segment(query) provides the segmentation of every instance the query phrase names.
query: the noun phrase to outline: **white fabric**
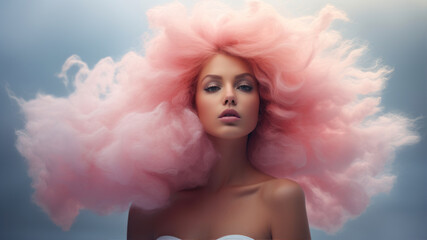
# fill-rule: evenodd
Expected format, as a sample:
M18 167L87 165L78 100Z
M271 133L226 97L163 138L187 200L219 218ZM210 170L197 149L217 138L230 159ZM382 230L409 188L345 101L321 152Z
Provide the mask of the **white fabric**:
M255 239L242 235L228 235L217 239L218 240L253 240ZM157 240L180 240L180 239L173 236L161 236L156 239Z

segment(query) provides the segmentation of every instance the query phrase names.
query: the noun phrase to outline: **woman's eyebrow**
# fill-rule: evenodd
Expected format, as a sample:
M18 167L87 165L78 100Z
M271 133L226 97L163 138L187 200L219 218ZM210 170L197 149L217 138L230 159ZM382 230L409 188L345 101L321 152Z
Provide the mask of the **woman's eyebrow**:
M237 79L247 79L248 76L251 80L256 81L256 79L252 74L248 73L243 73L238 75L234 78Z
M218 75L209 74L205 76L201 79L202 84L204 80L208 78L215 80L221 80L222 78L222 77Z
M256 81L254 76L252 74L248 73L243 73L241 74L237 74L239 75L235 76L235 79L247 79L248 76L251 80ZM221 80L222 78L221 76L212 74L209 74L205 76L201 79L201 83L202 82L206 79L209 78L215 80Z

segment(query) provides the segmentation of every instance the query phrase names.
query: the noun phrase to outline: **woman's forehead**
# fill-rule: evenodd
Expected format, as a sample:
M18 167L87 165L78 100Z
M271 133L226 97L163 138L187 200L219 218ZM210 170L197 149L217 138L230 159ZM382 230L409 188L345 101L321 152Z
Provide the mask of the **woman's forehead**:
M251 66L244 59L222 53L218 53L210 58L206 62L201 69L199 76L199 79L203 79L206 75L227 76L234 76L243 74L247 73L252 75L253 73Z

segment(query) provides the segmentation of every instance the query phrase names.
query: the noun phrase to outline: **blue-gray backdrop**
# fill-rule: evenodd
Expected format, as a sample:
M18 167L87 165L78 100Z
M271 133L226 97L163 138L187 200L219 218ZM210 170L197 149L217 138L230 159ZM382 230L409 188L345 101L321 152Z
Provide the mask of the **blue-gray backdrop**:
M65 60L72 54L77 54L92 67L102 57L111 56L116 60L129 50L141 50L141 35L148 29L145 13L152 6L166 2L165 0L155 2L131 0L114 1L110 0L63 0L2 0L0 4L0 239L80 239L103 239L108 240L125 239L127 213L117 213L107 216L99 216L87 211L81 212L70 231L65 232L53 224L44 212L31 201L32 190L25 160L17 152L14 145L16 140L15 131L23 127L23 118L16 103L8 97L6 86L18 96L28 99L34 98L37 92L49 93L58 96L65 96L69 91L56 76ZM283 0L268 0L277 8L295 15L314 14L329 2L347 13L351 22L334 24L335 28L342 32L345 38L354 39L367 43L370 49L366 58L368 62L378 58L395 69L383 93L383 107L386 112L401 112L412 118L427 116L427 0L395 0L347 1L303 0L299 1ZM374 197L369 208L359 217L350 221L335 235L328 235L312 228L312 239L384 239L391 240L412 239L427 240L427 182L426 119L417 121L418 130L422 138L421 142L398 152L392 170L398 177L392 192ZM184 0L185 4L194 4L194 0Z

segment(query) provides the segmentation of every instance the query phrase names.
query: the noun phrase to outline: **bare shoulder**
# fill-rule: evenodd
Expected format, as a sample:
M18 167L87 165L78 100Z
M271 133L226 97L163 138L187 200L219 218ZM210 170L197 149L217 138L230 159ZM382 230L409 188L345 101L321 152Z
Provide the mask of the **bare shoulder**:
M296 202L294 203L303 202L303 204L305 199L303 190L299 184L291 180L287 179L274 179L274 180L266 182L263 187L263 192L262 190L264 200L270 205L274 206L277 204L289 203Z
M311 239L310 234L305 205L305 198L303 190L299 184L289 179L275 179L265 184L264 189L264 199L270 214L271 223L270 221L272 239Z

